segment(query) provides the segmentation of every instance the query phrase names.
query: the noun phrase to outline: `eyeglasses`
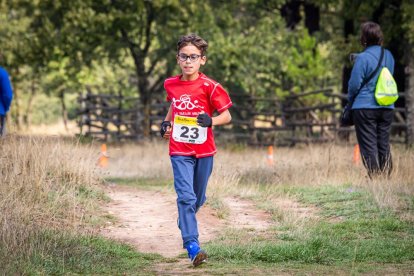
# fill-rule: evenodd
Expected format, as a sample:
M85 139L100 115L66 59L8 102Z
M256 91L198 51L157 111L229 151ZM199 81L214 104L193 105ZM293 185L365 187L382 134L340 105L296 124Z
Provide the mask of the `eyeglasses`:
M186 59L190 59L191 62L194 62L198 60L201 56L201 55L194 54L188 55L181 53L178 55L178 59L182 62L184 62L188 60Z

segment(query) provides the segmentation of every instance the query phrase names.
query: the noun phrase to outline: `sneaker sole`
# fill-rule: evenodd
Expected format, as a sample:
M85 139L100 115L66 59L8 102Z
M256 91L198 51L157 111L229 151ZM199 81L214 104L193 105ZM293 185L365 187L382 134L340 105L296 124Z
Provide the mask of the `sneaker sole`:
M208 257L206 252L202 251L200 251L197 255L193 261L193 266L196 267L200 265L205 262L206 262L207 258Z

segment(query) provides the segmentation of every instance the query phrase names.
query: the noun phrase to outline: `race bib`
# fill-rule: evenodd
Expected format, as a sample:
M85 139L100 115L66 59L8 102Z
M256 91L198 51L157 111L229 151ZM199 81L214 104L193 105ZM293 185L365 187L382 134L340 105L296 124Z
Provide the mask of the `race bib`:
M174 118L173 133L172 137L175 141L179 142L196 144L200 144L204 143L207 139L207 127L202 127L197 125L197 118L193 117L188 117L176 115Z

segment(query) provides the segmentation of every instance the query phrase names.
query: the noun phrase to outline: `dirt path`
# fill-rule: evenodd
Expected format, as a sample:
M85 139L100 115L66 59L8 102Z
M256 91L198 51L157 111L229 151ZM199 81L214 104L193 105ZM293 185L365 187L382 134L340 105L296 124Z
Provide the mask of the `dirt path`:
M240 198L233 197L229 197L224 200L230 209L228 221L225 223L231 227L240 229L241 228L252 228L258 230L262 230L266 229L271 226L270 216L262 210L258 209L252 201L245 200Z
M185 252L181 247L182 245L180 233L177 225L177 215L176 198L174 193L159 191L151 191L116 185L106 188L107 195L113 200L105 206L107 212L111 214L117 218L118 222L103 229L102 234L107 237L133 245L139 252L154 253L158 253L165 257L176 257L180 254ZM230 209L229 216L226 220L221 220L215 215L215 211L208 206L203 206L198 213L197 218L199 223L200 239L201 244L214 239L221 230L226 227L265 229L270 226L270 215L263 211L256 208L253 202L238 198L226 198L226 203Z

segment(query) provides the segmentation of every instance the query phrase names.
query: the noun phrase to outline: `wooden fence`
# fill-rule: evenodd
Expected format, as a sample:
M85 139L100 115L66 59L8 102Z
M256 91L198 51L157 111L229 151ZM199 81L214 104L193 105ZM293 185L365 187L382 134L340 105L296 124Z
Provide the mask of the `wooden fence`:
M231 124L215 128L216 138L224 140L235 141L252 145L272 145L293 146L299 143L321 143L350 138L350 133L354 131L354 127L341 128L338 123L338 119L343 106L346 101L346 96L335 92L331 89L324 89L288 96L283 99L258 97L249 95L231 94L233 105L231 112L233 118ZM121 94L115 95L105 95L89 93L78 98L80 106L78 122L81 134L104 140L123 140L128 139L139 140L143 138L143 121L142 108L138 98L125 97ZM395 120L392 125L392 143L407 143L406 135L407 125L405 107L395 107ZM150 123L152 136L159 135L159 126L168 111L169 104L164 101L158 101L151 105ZM399 101L404 102L404 93L400 93Z
M104 140L121 140L130 139L137 140L142 138L142 120L141 107L137 98L133 98L123 97L122 94L116 95L108 95L87 93L85 96L79 96L78 101L80 108L78 111L78 123L81 135L89 136Z

